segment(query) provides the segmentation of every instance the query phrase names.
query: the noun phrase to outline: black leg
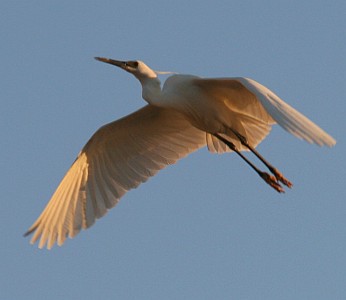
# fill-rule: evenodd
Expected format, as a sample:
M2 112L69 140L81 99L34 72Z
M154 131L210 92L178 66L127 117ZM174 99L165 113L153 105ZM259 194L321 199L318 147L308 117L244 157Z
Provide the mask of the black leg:
M243 145L248 148L251 152L259 158L270 171L276 178L277 180L281 182L285 185L290 188L292 187L292 183L284 177L282 173L277 169L270 164L259 152L248 143L246 138L235 131L231 129L231 130L237 137L242 144Z
M227 140L218 134L214 134L215 138L216 137L224 143L232 150L238 154L258 175L268 184L277 191L281 193L285 192L284 191L284 190L278 182L276 177L272 176L269 174L260 170L248 159L243 155L233 143Z

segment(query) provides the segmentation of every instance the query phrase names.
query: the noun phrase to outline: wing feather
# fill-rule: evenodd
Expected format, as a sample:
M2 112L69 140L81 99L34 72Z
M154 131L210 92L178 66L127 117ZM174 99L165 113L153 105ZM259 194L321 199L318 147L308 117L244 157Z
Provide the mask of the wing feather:
M25 235L34 233L30 243L34 243L40 239L39 248L46 246L49 250L56 242L60 245L64 243L67 236L71 238L77 235L81 229L85 229L89 227L99 218L106 214L108 210L118 203L119 199L129 190L135 188L150 177L155 175L159 170L175 162L179 159L206 145L205 133L191 126L189 122L178 112L148 105L133 114L102 127L96 132L81 151L76 160L68 171L42 213Z
M271 129L271 125L276 123L273 119L261 104L253 93L252 93L240 82L232 78L193 78L192 81L194 86L198 88L198 91L202 98L207 99L208 102L213 101L209 104L211 109L217 107L219 122L223 124L226 128L234 130L244 136L253 147L256 147L269 133ZM222 153L231 151L224 143L211 134L207 134L207 142L208 148L211 152ZM239 150L244 151L248 151L247 147L243 146L235 135L229 130L222 129L223 131L217 133L236 145Z
M302 114L286 103L274 93L264 86L251 79L245 78L237 78L237 80L253 93L261 103L265 109L270 115L280 126L293 135L306 141L321 146L325 145L330 147L336 144L335 138L333 138L317 125Z
M225 125L230 127L246 137L251 145L255 147L265 138L270 131L273 124L277 123L284 129L295 136L305 140L310 143L314 143L320 146L326 145L332 147L336 142L334 139L318 126L306 117L279 98L276 94L257 82L251 79L238 77L240 78L219 78L215 79L193 78L192 81L202 94L207 96L208 99L212 99L217 103L221 103L224 105L225 115L223 118ZM210 151L215 152L221 152L230 151L219 140L208 133L207 138L207 144ZM232 133L220 132L225 134L225 137L235 144L241 150L246 150Z

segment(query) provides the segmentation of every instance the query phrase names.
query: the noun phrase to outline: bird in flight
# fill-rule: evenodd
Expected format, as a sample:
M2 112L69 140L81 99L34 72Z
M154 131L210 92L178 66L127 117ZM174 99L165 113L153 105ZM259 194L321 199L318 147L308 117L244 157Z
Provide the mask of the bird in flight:
M166 166L205 146L213 153L235 152L271 187L279 193L285 192L283 186L291 187L292 183L263 157L255 148L270 132L272 125L277 124L293 135L308 142L323 146L333 146L337 142L318 126L282 100L268 88L249 78L202 78L198 76L175 74L167 78L162 88L158 76L159 72L154 71L141 61L120 61L96 56L96 60L116 66L134 75L142 84L142 96L148 104L134 113L101 127L90 139L80 152L39 217L24 236L34 233L30 243L34 243L39 239L39 249L46 245L49 250L55 243L62 245L67 237L73 238L82 229L88 228L111 208L116 205L121 197L129 190L135 188ZM242 151L251 151L268 169L269 173L262 171L244 155Z

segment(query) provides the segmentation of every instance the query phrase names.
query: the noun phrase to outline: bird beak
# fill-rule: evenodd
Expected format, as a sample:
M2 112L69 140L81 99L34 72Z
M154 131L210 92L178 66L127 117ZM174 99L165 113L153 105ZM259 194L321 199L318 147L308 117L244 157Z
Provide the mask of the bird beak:
M126 70L126 62L122 61L115 60L107 58L99 57L95 57L95 59L102 62L111 64Z

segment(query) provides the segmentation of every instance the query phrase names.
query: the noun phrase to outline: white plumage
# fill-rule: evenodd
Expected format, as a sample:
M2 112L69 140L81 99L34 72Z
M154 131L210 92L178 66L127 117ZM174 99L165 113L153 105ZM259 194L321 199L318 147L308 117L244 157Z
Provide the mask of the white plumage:
M245 78L227 78L205 79L188 75L173 75L167 79L162 89L156 73L140 61L123 62L104 58L96 59L115 65L131 73L140 80L143 90L143 98L150 104L126 117L101 127L91 138L81 151L55 192L43 212L26 234L34 233L30 243L34 243L40 238L39 248L46 246L49 250L56 242L62 246L67 236L72 238L82 229L88 228L118 202L121 197L129 190L136 187L165 167L206 145L211 152L221 153L235 151L244 158L240 151L250 150L259 155L254 149L269 133L272 125L276 123L295 136L320 146L334 146L335 140L315 124L283 101L270 90L253 80ZM290 184L276 169L272 170L272 166L265 162L275 177L260 171L251 163L247 161L264 180L278 191L283 191L278 181L290 186Z

